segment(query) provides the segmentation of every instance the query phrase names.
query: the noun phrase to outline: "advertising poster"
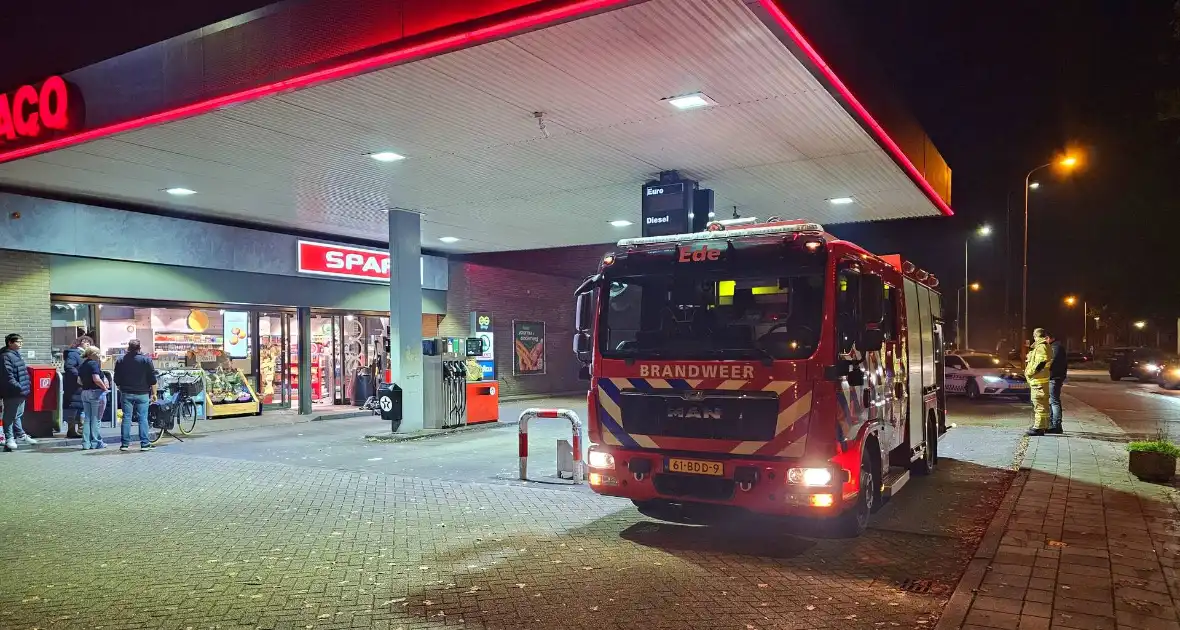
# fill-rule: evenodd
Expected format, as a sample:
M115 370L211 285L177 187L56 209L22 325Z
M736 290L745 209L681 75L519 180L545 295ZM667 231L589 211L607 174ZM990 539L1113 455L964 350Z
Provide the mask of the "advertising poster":
M545 322L513 321L513 373L517 375L532 375L545 374L546 369L545 360Z
M482 341L482 353L476 359L481 368L483 380L495 380L494 365L494 334L490 332L477 332L474 336Z
M223 349L230 358L239 359L248 357L248 313L240 311L225 311L223 315Z

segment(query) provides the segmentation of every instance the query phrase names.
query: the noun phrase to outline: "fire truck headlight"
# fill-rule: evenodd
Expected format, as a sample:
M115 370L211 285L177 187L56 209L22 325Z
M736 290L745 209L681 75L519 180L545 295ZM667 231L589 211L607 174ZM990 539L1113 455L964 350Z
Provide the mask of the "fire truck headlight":
M788 483L809 486L828 486L832 480L832 474L829 469L821 468L792 468L788 470Z
M604 469L613 470L615 467L615 459L612 454L604 452L591 450L588 455L588 463L591 468L598 469Z

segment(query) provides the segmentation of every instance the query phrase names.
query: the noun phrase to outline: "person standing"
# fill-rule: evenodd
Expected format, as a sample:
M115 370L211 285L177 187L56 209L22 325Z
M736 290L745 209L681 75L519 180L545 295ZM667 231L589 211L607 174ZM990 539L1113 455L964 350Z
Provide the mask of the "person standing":
M1067 377L1068 365L1068 356L1059 340L1054 337L1049 337L1050 347L1052 354L1052 359L1050 365L1050 378L1048 391L1050 411L1049 426L1045 433L1052 434L1062 434L1062 404L1061 399L1062 389Z
M123 416L121 428L121 451L129 451L131 437L130 430L132 421L138 422L140 450L149 450L153 448L148 436L149 405L156 393L156 382L155 369L151 359L141 353L141 342L133 338L128 344L126 355L117 360L114 371L114 381L119 390Z
M95 346L89 345L82 352L83 361L78 370L81 382L81 397L84 409L82 430L83 450L104 448L106 444L102 441L101 430L101 420L105 412L109 386L104 377L101 366L101 351Z
M1034 413L1034 426L1026 432L1030 436L1043 436L1049 427L1049 400L1048 387L1050 379L1050 367L1053 358L1052 354L1053 350L1048 341L1048 335L1043 328L1036 328L1033 332L1033 340L1028 352L1025 369L1025 376L1028 382Z
M63 420L66 425L68 437L77 437L78 414L83 408L83 403L80 396L85 384L80 379L79 369L83 362L83 356L85 349L93 345L93 340L90 336L82 335L63 353Z
M25 433L22 422L26 399L31 391L31 381L26 363L20 352L23 342L21 335L13 333L5 336L5 347L0 350L0 398L3 402L4 452L16 451L18 441L28 445L35 445L36 441Z

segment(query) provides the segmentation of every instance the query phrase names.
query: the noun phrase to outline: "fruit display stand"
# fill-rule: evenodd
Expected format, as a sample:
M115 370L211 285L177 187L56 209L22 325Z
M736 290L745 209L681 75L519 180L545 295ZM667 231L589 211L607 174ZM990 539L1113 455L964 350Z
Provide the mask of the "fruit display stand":
M206 381L205 394L207 415L214 418L231 416L256 415L260 413L261 407L258 396L241 370L233 370L227 371L219 369L215 371L206 371Z

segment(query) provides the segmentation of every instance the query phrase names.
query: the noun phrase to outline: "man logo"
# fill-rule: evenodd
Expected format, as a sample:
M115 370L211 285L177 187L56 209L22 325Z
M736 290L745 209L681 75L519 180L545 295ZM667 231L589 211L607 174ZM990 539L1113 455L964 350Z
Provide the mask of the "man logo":
M666 414L668 418L684 419L697 419L722 420L722 411L720 407L710 407L694 405L685 406L668 407Z

